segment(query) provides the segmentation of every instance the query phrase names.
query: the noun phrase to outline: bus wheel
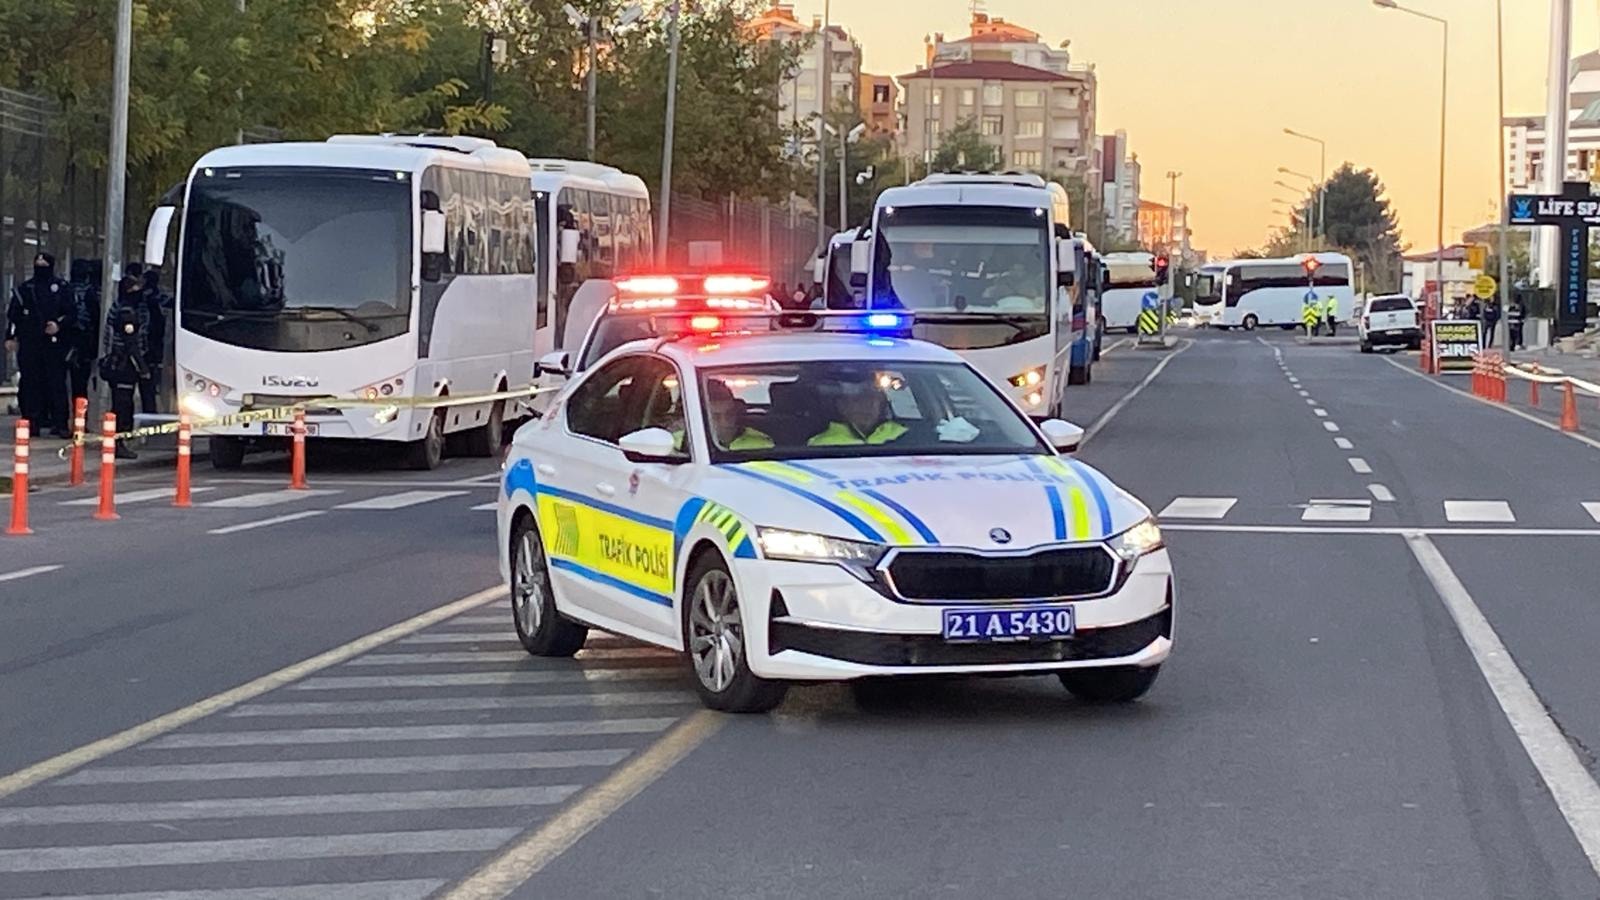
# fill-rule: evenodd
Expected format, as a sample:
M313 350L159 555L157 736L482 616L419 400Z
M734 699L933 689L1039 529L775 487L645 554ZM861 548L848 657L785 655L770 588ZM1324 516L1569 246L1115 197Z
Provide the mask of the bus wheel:
M1244 317L1242 324L1245 331L1255 331L1259 323L1258 319L1253 313Z
M1086 365L1080 366L1074 365L1069 368L1068 375L1068 385L1080 385L1087 384L1090 378L1089 373L1089 367Z
M437 410L430 417L426 433L422 439L410 443L407 448L407 464L409 468L419 471L430 471L436 469L441 464L444 454L445 437L444 432L444 410Z
M246 452L245 441L239 438L213 437L208 439L208 450L213 469L225 471L237 470L242 467Z
M502 445L504 426L504 401L495 401L485 424L469 432L464 437L464 449L466 455L476 457L492 457L497 455Z

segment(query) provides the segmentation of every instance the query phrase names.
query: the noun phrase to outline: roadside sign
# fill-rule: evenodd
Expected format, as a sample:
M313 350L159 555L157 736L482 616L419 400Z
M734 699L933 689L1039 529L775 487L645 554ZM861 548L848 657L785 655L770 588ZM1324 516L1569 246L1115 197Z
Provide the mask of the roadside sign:
M1141 308L1151 310L1159 309L1160 303L1160 297L1157 291L1153 290L1144 293L1141 298Z
M1481 350L1481 322L1474 320L1435 320L1430 323L1431 337L1431 350L1434 362L1434 371L1439 373L1472 371L1474 364L1474 355Z
M1494 296L1497 288L1497 282L1495 278L1487 274L1478 275L1474 282L1473 289L1474 294L1481 299L1488 299Z
M1480 244L1473 244L1466 247L1467 257L1467 264L1468 268L1480 271L1486 268L1487 260L1487 246Z

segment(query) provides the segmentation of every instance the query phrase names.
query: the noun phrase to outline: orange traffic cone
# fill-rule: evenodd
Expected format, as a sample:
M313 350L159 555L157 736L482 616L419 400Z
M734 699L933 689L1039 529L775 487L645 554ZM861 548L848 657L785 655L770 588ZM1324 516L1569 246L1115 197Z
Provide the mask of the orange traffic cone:
M307 490L305 451L306 453L304 410L297 408L294 412L292 431L291 466L291 490Z
M16 424L12 486L11 515L5 534L15 536L25 536L33 533L28 525L28 485L30 426L28 419L19 419Z
M1563 431L1574 432L1579 431L1579 423L1575 389L1573 383L1569 380L1564 383L1563 411L1560 422L1560 426Z
M94 518L103 521L111 521L120 518L115 511L114 485L116 418L114 413L105 413L102 426L100 478L99 485L99 505Z
M87 397L79 397L74 399L73 438L70 454L69 485L78 486L85 484L84 448L88 405Z
M177 468L175 493L173 505L178 508L187 508L191 506L191 445L192 439L190 422L187 414L180 414L179 425L177 436Z

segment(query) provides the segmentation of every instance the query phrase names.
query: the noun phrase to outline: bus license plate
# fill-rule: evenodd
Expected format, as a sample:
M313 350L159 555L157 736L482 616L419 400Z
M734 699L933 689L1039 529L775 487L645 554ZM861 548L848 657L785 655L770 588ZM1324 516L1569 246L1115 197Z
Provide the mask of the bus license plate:
M948 641L1000 641L1057 639L1075 635L1075 611L1073 606L1040 606L1023 609L1000 609L972 608L948 609L943 611L943 638Z
M266 436L280 436L285 437L292 436L294 428L293 423L279 422L266 422L262 433ZM319 431L319 425L315 423L305 423L305 432L306 436L317 436Z

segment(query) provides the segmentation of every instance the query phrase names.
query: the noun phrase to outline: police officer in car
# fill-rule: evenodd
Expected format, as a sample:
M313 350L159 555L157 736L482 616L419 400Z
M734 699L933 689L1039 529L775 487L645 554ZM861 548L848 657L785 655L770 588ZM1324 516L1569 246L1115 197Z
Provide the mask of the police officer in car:
M887 444L898 439L908 431L907 427L892 419L887 398L870 372L865 377L837 382L836 416L824 429L807 441L808 446L824 447L829 446L873 445Z
M733 451L747 451L774 448L774 442L770 436L746 424L747 407L745 403L737 398L729 387L721 381L710 380L706 383L705 398L710 420L712 441L715 448ZM673 431L675 448L683 451L686 433L680 428Z

